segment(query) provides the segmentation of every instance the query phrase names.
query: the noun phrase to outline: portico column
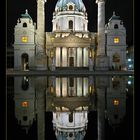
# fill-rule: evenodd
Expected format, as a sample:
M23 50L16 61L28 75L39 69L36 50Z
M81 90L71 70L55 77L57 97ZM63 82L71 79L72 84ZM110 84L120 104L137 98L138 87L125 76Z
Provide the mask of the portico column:
M97 130L98 128L98 140L104 140L105 139L104 136L105 131L104 133L105 129L105 117L104 119L105 113L104 115L105 107L105 88L98 88L97 91L97 100L98 98L97 106L98 116L97 114L98 118L97 121L98 121L97 125L98 124Z
M76 61L76 68L77 66L77 48L75 48L76 50L76 59L75 57Z

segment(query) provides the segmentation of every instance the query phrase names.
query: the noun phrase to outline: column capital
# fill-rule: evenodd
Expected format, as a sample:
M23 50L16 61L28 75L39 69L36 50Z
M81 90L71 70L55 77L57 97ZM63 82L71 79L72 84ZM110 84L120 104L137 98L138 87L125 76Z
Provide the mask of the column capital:
M97 5L99 2L105 2L107 0L96 0Z

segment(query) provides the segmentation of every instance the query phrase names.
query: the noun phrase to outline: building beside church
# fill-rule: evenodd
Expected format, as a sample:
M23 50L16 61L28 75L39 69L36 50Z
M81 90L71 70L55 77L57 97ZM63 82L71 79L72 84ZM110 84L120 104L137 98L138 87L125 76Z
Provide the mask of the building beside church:
M84 3L80 0L58 0L55 7L55 12L54 10L53 15L52 26L53 24L52 32L45 32L45 4L46 0L37 0L37 24L33 22L33 20L29 14L27 9L25 14L21 14L21 17L17 20L17 24L15 27L14 34L15 38L14 43L14 70L49 70L54 71L58 69L68 68L72 69L74 68L83 69L88 69L89 71L98 70L106 70L113 69L118 70L126 67L126 30L123 24L122 20L120 20L119 16L116 16L114 12L108 23L105 26L105 0L97 0L96 2L98 5L98 32L88 32L88 17Z

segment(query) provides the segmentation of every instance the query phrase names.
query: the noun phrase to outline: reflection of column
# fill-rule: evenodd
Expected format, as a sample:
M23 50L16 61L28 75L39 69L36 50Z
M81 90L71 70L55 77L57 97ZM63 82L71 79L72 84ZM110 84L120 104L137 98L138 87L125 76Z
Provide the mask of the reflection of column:
M87 96L88 90L88 78L84 77L86 78L83 78L83 89L84 87L83 91L83 95L84 97Z
M65 97L67 96L67 78L62 78L62 96Z
M97 102L98 100L97 104L98 118L98 124L97 122L98 126L98 140L104 140L104 136L105 124L104 116L105 104L105 89L103 88L98 88L97 91Z
M37 91L37 129L38 135L37 133L38 137L38 140L45 140L45 106L44 102L45 104L45 99L44 90L40 90L42 91Z

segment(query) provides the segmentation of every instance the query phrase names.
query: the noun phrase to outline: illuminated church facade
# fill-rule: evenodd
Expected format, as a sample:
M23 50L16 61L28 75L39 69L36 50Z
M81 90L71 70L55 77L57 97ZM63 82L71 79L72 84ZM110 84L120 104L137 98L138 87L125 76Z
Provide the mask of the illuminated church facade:
M97 0L96 2L98 5L98 33L88 31L88 17L84 3L80 0L59 0L56 4L52 22L53 27L51 32L45 32L45 4L46 0L37 0L37 24L33 22L33 21L29 14L28 15L28 10L19 18L15 27L14 36L15 36L14 45L14 69L19 70L49 70L54 71L60 68L69 68L88 69L89 71L98 70L103 70L116 69L114 70L122 69L126 67L126 31L120 18L113 13L113 16L109 20L109 21L105 26L105 0Z

